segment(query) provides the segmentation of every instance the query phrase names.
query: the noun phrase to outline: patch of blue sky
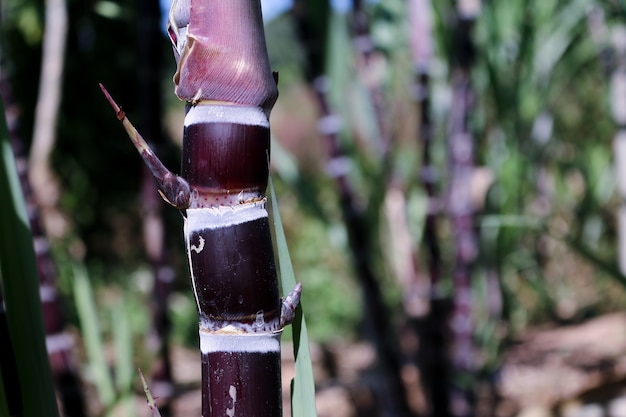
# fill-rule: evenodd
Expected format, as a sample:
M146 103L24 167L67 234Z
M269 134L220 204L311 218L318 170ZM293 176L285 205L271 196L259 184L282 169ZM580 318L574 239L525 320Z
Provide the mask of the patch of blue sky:
M266 23L277 17L288 10L293 6L293 0L261 0L261 4L264 20ZM335 11L343 14L348 12L351 8L352 4L352 0L330 0L332 6Z
M274 19L279 16L283 13L291 9L293 5L293 0L262 0L261 3L263 18L266 23Z

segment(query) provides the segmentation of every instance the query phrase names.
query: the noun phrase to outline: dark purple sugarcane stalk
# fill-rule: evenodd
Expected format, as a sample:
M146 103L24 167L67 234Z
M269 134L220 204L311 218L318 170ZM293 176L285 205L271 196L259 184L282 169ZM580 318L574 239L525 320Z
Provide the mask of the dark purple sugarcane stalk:
M323 129L328 154L327 171L334 179L338 189L340 205L348 235L348 242L352 254L355 270L363 292L364 326L377 351L377 359L383 378L379 387L379 401L385 413L391 416L409 416L413 414L407 402L406 389L401 377L402 361L396 334L393 329L388 309L384 302L381 289L370 262L369 237L364 216L355 203L354 192L348 180L348 173L345 169L346 157L339 145L338 131L328 124ZM330 121L333 117L326 100L325 90L318 86L317 92L323 116L321 123Z
M611 42L604 47L610 50L612 57L607 66L610 71L610 100L612 117L617 128L613 140L613 151L615 164L616 184L617 191L620 197L620 206L616 211L616 219L618 234L617 238L618 248L618 265L622 273L626 275L626 144L626 102L623 95L626 90L626 31L616 25L611 34ZM602 41L602 30L606 31L603 15L597 16L600 12L596 10L595 39L598 44ZM609 38L605 33L604 37Z
M471 371L473 364L473 351L471 313L471 265L476 257L477 243L474 231L473 215L469 193L473 160L473 149L472 136L466 129L466 117L472 98L467 74L459 72L453 76L453 108L449 141L449 163L451 172L448 207L455 247L455 264L453 270L454 291L452 316L450 320L450 326L452 334L452 347L451 358L452 372L457 376ZM471 406L470 393L458 386L453 392L453 403L458 396L458 401L464 404L463 411L452 415L472 415L465 412L465 406Z
M301 293L300 284L281 302L267 211L265 191L268 182L270 141L269 114L277 96L276 77L270 70L265 41L259 0L180 0L173 2L170 14L169 31L178 65L174 78L177 95L188 104L183 135L182 176L176 176L166 169L104 90L134 144L152 171L164 199L181 211L185 221L184 232L193 290L198 309L202 375L202 416L280 417L282 413L280 370L280 337L282 330L293 318Z
M358 208L355 202L355 193L348 179L348 171L349 163L339 141L339 133L341 122L338 115L333 112L327 98L328 81L324 75L323 47L320 43L318 35L312 31L306 16L302 13L306 8L301 2L297 2L294 11L298 24L300 40L305 47L308 67L307 77L314 89L319 107L320 116L318 127L325 142L327 154L327 172L334 180L338 191L340 206L348 235L349 244L356 274L360 282L363 294L364 327L377 352L377 361L382 378L377 390L379 404L385 415L394 416L411 416L412 412L407 402L406 389L401 377L402 360L396 335L392 326L388 309L384 302L381 289L370 260L369 243L369 230L363 211ZM356 18L356 22L363 19L362 15ZM372 50L365 50L367 56Z
M471 82L471 71L475 53L471 30L480 7L480 2L470 1L459 1L457 5L457 20L452 77L452 98L448 124L448 155L449 183L447 207L455 246L455 262L452 274L454 289L452 315L450 321L450 329L452 334L451 361L453 380L450 402L450 411L452 416L474 416L474 394L471 386L463 386L458 383L463 377L471 374L475 366L474 355L471 295L471 279L472 265L478 253L478 245L474 229L474 215L470 191L472 178L474 171L474 139L468 123L474 107L474 94Z
M436 230L438 214L440 210L436 186L438 178L437 171L432 159L433 128L431 117L430 84L430 68L433 52L433 40L431 16L431 0L410 0L408 4L411 28L410 39L411 49L415 74L413 90L413 95L419 106L419 138L422 149L422 161L419 178L429 200L429 206L425 222L424 237L429 253L429 273L431 281L431 287L436 289L439 284L441 276L441 252Z
M46 336L46 345L52 373L64 414L70 417L80 417L85 415L85 409L77 363L73 353L74 343L72 336L65 329L66 322L61 301L57 289L57 270L52 257L49 242L43 230L36 200L28 175L28 165L26 148L19 132L20 109L12 100L10 84L6 76L7 71L0 71L2 75L0 79L0 93L5 104L6 119L11 143L15 157L18 176L25 201L30 225L32 233L39 280L40 292Z
M409 19L411 30L409 39L414 68L414 79L413 94L419 106L419 137L422 154L422 161L419 173L419 179L428 198L428 208L424 225L424 242L427 250L430 302L428 312L425 317L415 317L413 323L420 338L418 354L418 364L424 383L430 411L429 415L442 417L449 416L450 392L450 369L447 352L449 337L448 322L450 310L450 300L441 294L442 260L438 232L438 225L441 212L441 197L438 193L437 184L440 179L432 158L434 137L431 116L430 83L430 70L434 49L432 15L432 5L430 0L410 0L408 4Z

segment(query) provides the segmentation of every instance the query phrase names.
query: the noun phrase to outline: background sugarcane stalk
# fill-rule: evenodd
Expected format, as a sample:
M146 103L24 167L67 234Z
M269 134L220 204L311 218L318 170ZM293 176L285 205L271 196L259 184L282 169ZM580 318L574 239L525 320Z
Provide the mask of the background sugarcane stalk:
M164 199L182 211L185 222L185 238L192 284L199 315L200 348L202 356L202 415L207 416L236 415L278 417L282 415L280 371L280 335L284 326L293 319L301 290L300 284L281 302L265 197L269 171L269 114L277 96L277 76L271 72L265 44L260 2L247 0L224 1L173 1L169 23L169 31L178 65L174 78L177 95L188 104L183 136L182 178L174 175L165 168L103 89L138 150L153 172Z
M480 9L480 2L472 0L458 0L457 5L457 23L452 75L452 97L448 125L448 166L450 173L447 207L454 239L455 255L452 280L454 286L453 307L450 319L451 342L450 365L453 379L450 400L450 414L454 416L474 416L474 399L473 386L466 381L475 368L474 357L471 294L471 268L478 252L477 240L474 231L473 208L471 196L471 183L474 172L474 140L469 125L474 103L474 95L471 83L471 70L474 59L474 48L471 29Z
M384 302L382 292L369 257L370 236L363 211L357 207L353 190L348 178L349 162L340 144L339 136L342 122L340 116L333 112L327 96L329 80L324 74L326 63L323 51L325 47L314 31L315 23L302 1L294 9L300 43L305 47L307 62L307 80L313 87L319 110L318 130L325 142L327 158L326 165L327 174L334 180L339 196L339 200L355 271L361 285L363 297L363 323L364 331L376 349L378 370L382 377L379 384L374 387L378 406L383 412L391 416L411 416L412 411L408 404L405 385L401 378L402 365L403 361L388 309ZM361 3L356 0L354 17L355 41L360 46L359 51L363 66L362 70L366 71L372 52L372 46L368 34L366 17ZM378 108L377 114L380 132L386 131L382 109ZM370 85L373 101L380 100L380 92L376 85ZM384 158L388 148L387 140L382 140L381 153Z
M337 125L324 124L323 133L327 148L328 156L327 169L330 176L335 180L338 191L341 208L348 235L348 242L352 253L355 270L361 285L364 299L363 306L365 332L372 341L376 349L378 365L383 377L381 384L376 387L379 391L377 400L384 411L394 416L411 416L412 412L407 402L406 389L401 378L402 359L397 340L388 309L384 302L379 282L369 261L368 250L369 238L363 213L357 208L346 170L346 160L339 144ZM322 79L317 79L316 90L322 114L320 125L337 117L331 113L326 99Z
M437 416L449 416L449 378L450 368L446 349L449 342L449 333L447 323L450 312L450 300L442 294L442 259L438 228L441 211L441 198L438 194L437 185L440 176L433 160L433 144L434 136L431 109L430 74L434 49L432 14L433 14L431 0L410 0L408 4L408 13L411 26L410 43L414 72L413 95L419 106L419 139L421 146L421 164L419 172L419 178L428 199L428 205L424 226L424 243L427 254L428 283L420 282L416 283L419 292L424 291L429 294L429 302L425 313L409 316L419 336L419 346L417 354L417 360L426 393L429 410L428 415Z
M392 165L395 136L397 132L390 122L392 115L392 105L386 99L381 67L387 63L383 53L377 51L371 34L369 18L363 0L352 0L352 35L356 58L355 69L361 83L366 87L376 122L376 149L383 172L383 181L386 186L384 203L391 237L390 242L394 247L392 251L397 252L397 278L403 289L404 319L410 322L418 315L425 313L428 308L425 304L423 297L427 290L423 275L419 273L416 249L410 237L406 207L406 199L404 187ZM401 375L407 373L411 367L419 366L419 359L405 349L393 349L392 345L401 339L412 339L420 336L415 326L404 327L400 338L389 325L385 331L374 332L377 343L379 357L385 357L382 367L394 392L393 401L397 404L386 407L401 415L409 415L426 412L422 386L408 386L407 380L402 380ZM347 198L346 193L353 194L348 185L346 172L343 178L336 179L342 196L344 215L350 235L357 236L356 227L366 229L363 213L358 214L359 219L351 220L358 211L354 202L354 195ZM367 297L366 310L379 309L384 315L376 326L380 326L390 314L383 302L380 288L369 290L368 275L373 276L371 262L367 262L371 264L365 269L357 268L360 277L366 289L364 294L373 293ZM355 237L351 242L351 249L355 255L362 251L368 250L369 241ZM337 134L326 138L329 148L340 157L345 157L339 145ZM422 347L431 342L419 339L419 343ZM380 287L378 279L374 279L375 286ZM358 136L358 129L355 129L355 140ZM317 100L326 100L324 96Z
M618 264L622 274L626 274L626 153L626 103L624 100L624 94L626 91L626 27L617 25L612 29L612 48L614 52L614 62L611 77L611 95L610 100L612 116L618 128L613 141L614 155L616 174L616 186L620 199L620 205L617 210L618 242Z
M424 227L424 239L429 254L428 265L430 284L425 284L433 291L437 291L440 284L441 266L441 251L437 235L437 221L440 208L438 203L436 185L438 177L432 156L433 127L431 119L430 80L430 69L433 52L433 40L431 16L432 12L430 0L410 0L408 4L409 20L412 30L410 34L410 42L413 61L414 75L413 95L419 106L419 139L421 144L422 158L419 174L419 178L429 200L429 204Z

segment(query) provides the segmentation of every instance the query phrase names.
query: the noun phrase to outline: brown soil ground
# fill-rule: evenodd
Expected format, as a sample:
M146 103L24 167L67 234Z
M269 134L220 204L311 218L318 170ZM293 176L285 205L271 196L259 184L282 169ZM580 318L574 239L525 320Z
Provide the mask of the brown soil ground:
M578 325L533 330L508 350L495 385L496 402L491 407L481 408L480 415L538 417L626 417L626 313L617 313L600 317ZM338 417L375 416L372 397L368 383L367 371L375 361L375 352L367 343L312 347L317 390L316 403L319 417ZM200 416L200 383L199 352L176 347L173 351L174 375L179 392L171 404L172 416L183 417ZM289 381L295 375L290 343L283 343L283 378L284 416L290 416L289 395ZM136 398L141 417L149 417L150 413L143 395L138 394ZM332 378L325 364L329 360L337 364ZM423 403L421 398L411 398L418 407Z

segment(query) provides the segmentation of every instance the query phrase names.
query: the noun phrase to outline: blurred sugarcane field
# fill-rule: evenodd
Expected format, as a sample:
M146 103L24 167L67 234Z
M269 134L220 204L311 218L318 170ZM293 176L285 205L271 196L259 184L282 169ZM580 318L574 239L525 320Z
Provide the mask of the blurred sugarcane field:
M626 417L626 0L261 0L265 43L279 95L271 113L271 153L267 202L283 300L296 318L281 337L282 407L283 416L356 417ZM158 157L173 173L180 173L186 113L197 101L185 103L174 94L179 75L169 0L0 0L0 285L0 417L89 417L200 416L204 407L197 302L190 281L191 243L186 254L183 236L184 211L158 188L120 123L130 120ZM232 404L225 415L247 417L235 408L237 390L222 393ZM200 8L235 0L178 0ZM113 113L98 83L122 106ZM296 307L299 288L288 294L293 278L302 285L301 307ZM232 170L246 171L251 164L243 154ZM259 0L237 0L256 8ZM245 72L247 61L232 64ZM256 39L263 46L263 30Z

